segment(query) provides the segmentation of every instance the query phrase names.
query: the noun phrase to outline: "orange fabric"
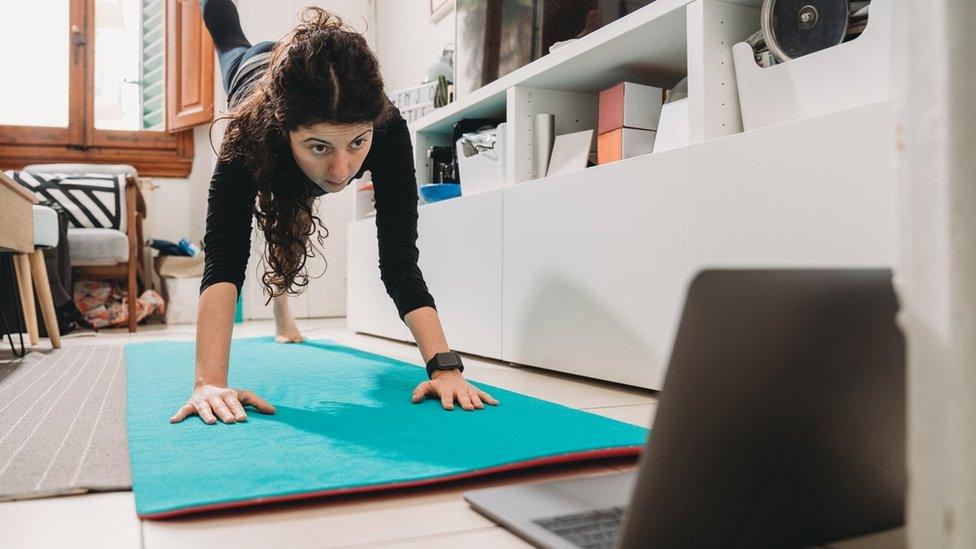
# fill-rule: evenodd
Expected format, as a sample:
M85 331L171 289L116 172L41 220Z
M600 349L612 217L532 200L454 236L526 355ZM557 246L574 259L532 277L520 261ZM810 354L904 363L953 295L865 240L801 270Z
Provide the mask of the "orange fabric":
M113 283L100 281L82 280L75 283L73 299L76 305L81 311L86 319L95 329L114 326L122 326L128 324L129 318L129 313L127 292L121 283ZM159 294L152 290L146 290L137 298L137 321L141 321L156 312L165 313L165 302Z

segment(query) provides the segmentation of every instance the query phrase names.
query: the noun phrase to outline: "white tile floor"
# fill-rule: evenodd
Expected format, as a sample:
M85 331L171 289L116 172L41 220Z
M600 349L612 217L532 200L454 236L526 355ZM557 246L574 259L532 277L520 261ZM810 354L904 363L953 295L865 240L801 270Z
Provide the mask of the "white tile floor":
M470 548L526 547L521 540L495 525L469 508L460 495L468 489L518 482L608 473L634 468L630 460L614 460L595 464L568 466L545 470L368 497L360 496L328 501L271 506L254 510L167 521L141 521L136 518L131 492L64 497L0 504L0 546L7 548L70 547L159 549L164 548L265 547L433 547L449 543ZM632 423L648 426L656 409L656 396L652 392L468 356L465 360L467 378ZM340 343L420 364L416 346L351 332L342 318L300 321L299 325L307 337L332 339ZM64 338L64 345L123 343L156 339L193 340L193 325L151 325L132 335L123 330L102 332L96 335L70 335ZM248 337L272 334L271 322L249 322L235 326L235 337Z

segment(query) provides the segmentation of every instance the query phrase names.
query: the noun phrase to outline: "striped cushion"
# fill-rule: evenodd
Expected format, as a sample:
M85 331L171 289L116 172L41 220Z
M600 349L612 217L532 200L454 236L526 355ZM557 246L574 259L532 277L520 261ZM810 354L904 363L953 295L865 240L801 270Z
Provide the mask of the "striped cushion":
M126 231L125 198L126 175L49 173L44 172L12 171L7 173L10 177L35 193L40 200L58 204L65 212L72 228L102 228Z

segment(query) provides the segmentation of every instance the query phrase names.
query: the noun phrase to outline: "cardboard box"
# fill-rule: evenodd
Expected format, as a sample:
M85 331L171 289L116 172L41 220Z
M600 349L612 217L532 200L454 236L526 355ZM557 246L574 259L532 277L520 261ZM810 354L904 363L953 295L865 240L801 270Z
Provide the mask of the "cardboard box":
M603 134L621 128L629 128L649 130L657 130L663 101L663 89L629 82L623 82L601 92L599 98L599 114L598 133Z
M160 255L155 258L156 271L160 278L175 278L202 277L204 272L205 262L205 256L203 251L193 256L182 256Z
M621 128L612 131L600 134L598 140L597 164L604 164L653 152L657 131L626 128Z

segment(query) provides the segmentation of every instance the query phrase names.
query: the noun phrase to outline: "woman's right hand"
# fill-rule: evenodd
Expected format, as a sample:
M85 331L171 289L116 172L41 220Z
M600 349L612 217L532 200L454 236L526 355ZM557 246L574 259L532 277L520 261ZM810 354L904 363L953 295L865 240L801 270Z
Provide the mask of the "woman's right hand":
M198 415L206 424L215 424L218 418L225 423L229 424L248 420L244 407L250 405L263 414L274 414L276 408L250 390L239 390L211 385L201 385L195 389L188 400L169 421L175 424L192 415Z

